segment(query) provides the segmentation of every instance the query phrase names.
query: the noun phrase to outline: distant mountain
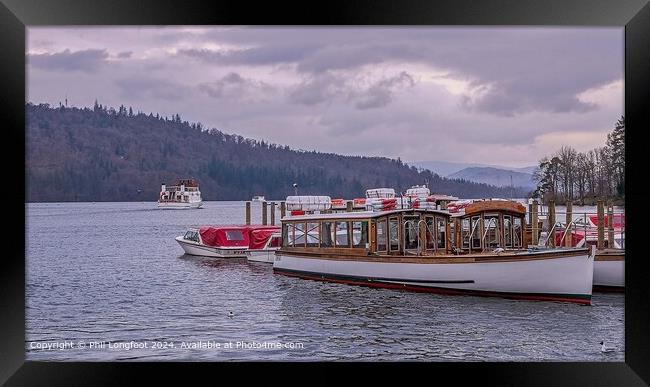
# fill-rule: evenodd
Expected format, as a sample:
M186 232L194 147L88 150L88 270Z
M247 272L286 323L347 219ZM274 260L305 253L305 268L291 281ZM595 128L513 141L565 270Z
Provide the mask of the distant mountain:
M446 176L453 179L460 179L503 187L522 187L528 189L534 189L536 185L533 179L533 175L531 173L519 172L490 167L470 167Z
M503 197L510 194L510 188L497 187L486 184L449 179L404 164L401 160L382 157L348 156L310 151L298 151L286 146L246 138L182 120L178 114L170 118L138 112L134 114L131 109L120 106L118 110L95 104L94 108L59 107L53 108L46 104L33 105L26 104L26 194L28 202L89 201L154 201L158 199L161 183L171 183L180 178L198 178L203 200L250 200L255 194L273 198L282 198L294 193L293 183L297 183L300 195L328 195L335 198L362 198L367 188L390 187L401 193L413 185L428 182L432 192L452 195L464 198ZM517 197L523 197L526 192L518 190Z
M535 166L531 166L516 168L512 168L504 166L475 163L465 163L441 161L411 161L406 163L419 168L427 169L441 176L448 176L467 168L476 167L485 167L498 169L532 174L537 167Z

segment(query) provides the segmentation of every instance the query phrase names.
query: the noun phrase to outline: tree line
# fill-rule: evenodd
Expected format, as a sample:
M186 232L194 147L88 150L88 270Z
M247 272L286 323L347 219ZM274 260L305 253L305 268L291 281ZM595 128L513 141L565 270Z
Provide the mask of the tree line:
M539 162L539 166L534 175L537 187L533 194L534 197L541 197L544 201L553 200L560 204L570 201L582 204L592 204L600 198L618 203L623 203L625 194L625 120L623 115L615 124L613 130L607 136L606 145L584 152L579 152L570 146L563 146L553 155L542 158Z
M26 103L26 159L27 201L32 202L98 201L154 201L158 199L161 183L171 184L180 177L198 179L203 200L250 200L253 195L264 195L268 199L278 200L294 193L293 182L298 184L299 194L315 194L346 198L363 197L367 188L390 187L401 193L413 185L428 182L432 192L449 194L465 198L525 196L527 191L471 182L444 178L430 171L408 166L400 160L382 157L348 156L292 149L288 146L252 139L185 121L177 114L170 117L136 111L131 107L121 106L117 109L97 103L91 108L83 108Z

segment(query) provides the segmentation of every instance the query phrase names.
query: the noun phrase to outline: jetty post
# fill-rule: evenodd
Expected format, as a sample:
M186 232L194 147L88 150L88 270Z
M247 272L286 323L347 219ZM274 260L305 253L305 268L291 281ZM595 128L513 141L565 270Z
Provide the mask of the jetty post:
M245 205L245 221L246 225L250 225L251 223L251 202L249 201L247 201Z
M531 211L530 215L532 230L532 238L531 242L533 246L538 244L538 226L539 228L538 219L538 204L536 200L535 199L531 205Z
M608 235L608 248L613 248L615 247L614 240L614 233L613 222L614 218L613 213L613 205L609 204L608 206L607 213Z
M267 203L264 201L261 202L262 208L262 225L267 225L267 219L268 221L267 212Z
M271 202L270 205L270 219L271 225L275 225L275 210L276 206L275 202Z
M597 243L597 249L603 249L604 245L604 201L601 199L597 201L597 234L598 238Z
M284 218L286 214L286 202L282 201L281 203L280 201L280 214L281 218Z
M350 200L349 199L346 203L346 212L352 212L353 210L353 202Z
M571 201L567 201L566 206L566 220L565 218L566 223L564 246L569 247L571 247L572 243L572 238L571 234L570 225L573 220L572 207L572 203Z
M547 245L554 247L556 246L556 241L555 237L556 233L555 227L556 221L555 204L555 200L550 200L548 206L548 225L549 229L548 236L548 241Z

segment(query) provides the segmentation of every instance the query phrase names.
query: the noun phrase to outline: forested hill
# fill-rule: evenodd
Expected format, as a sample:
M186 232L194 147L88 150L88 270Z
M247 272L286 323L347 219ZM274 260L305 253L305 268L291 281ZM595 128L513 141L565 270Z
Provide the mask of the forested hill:
M299 184L299 194L317 194L346 198L363 197L365 189L376 187L393 187L398 192L428 180L432 192L451 194L464 198L491 197L508 197L513 194L510 188L502 188L464 181L443 178L429 171L407 166L399 160L377 157L342 156L334 154L293 150L288 147L245 138L182 121L178 115L169 118L132 112L131 108L108 109L96 104L94 108L52 108L45 104L36 105L28 103L26 107L27 120L26 169L28 202L89 201L157 201L162 181L170 184L179 178L198 178L203 200L249 200L254 195L264 195L269 199L281 199L294 193L293 182ZM528 193L515 190L514 195L523 197Z

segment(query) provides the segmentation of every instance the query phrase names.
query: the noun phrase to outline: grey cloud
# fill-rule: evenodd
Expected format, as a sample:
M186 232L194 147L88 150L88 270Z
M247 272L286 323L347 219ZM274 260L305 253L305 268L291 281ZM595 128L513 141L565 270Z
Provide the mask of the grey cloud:
M414 86L415 84L413 77L403 70L401 73L393 77L381 80L367 89L365 93L361 95L355 105L356 108L362 110L387 106L392 101L393 95L396 91L400 89Z
M250 48L225 50L221 51L206 49L184 49L178 50L178 55L182 55L194 58L208 63L228 65L233 64L256 65L270 65L299 62L312 52L318 50L319 46L310 45L280 44L276 43L270 45Z
M266 93L271 93L275 91L274 87L264 82L242 77L240 74L232 72L216 81L207 83L202 83L198 85L199 90L205 93L209 96L216 99L227 98L231 100L246 100L250 101L262 99Z
M93 72L103 65L108 57L108 52L104 49L91 49L71 52L68 48L66 50L57 53L31 54L27 55L27 61L29 65L39 68L49 70L59 70L70 71L75 70L87 72Z
M289 99L291 102L305 105L313 105L327 101L342 93L345 85L346 80L343 77L327 72L326 73L315 75L306 80L289 90Z
M172 101L179 100L189 95L189 87L162 79L138 76L117 79L115 82L122 95L131 99L138 98L151 98Z
M133 53L132 51L124 51L126 52L121 52L117 54L117 57L121 59L127 59L131 57Z

